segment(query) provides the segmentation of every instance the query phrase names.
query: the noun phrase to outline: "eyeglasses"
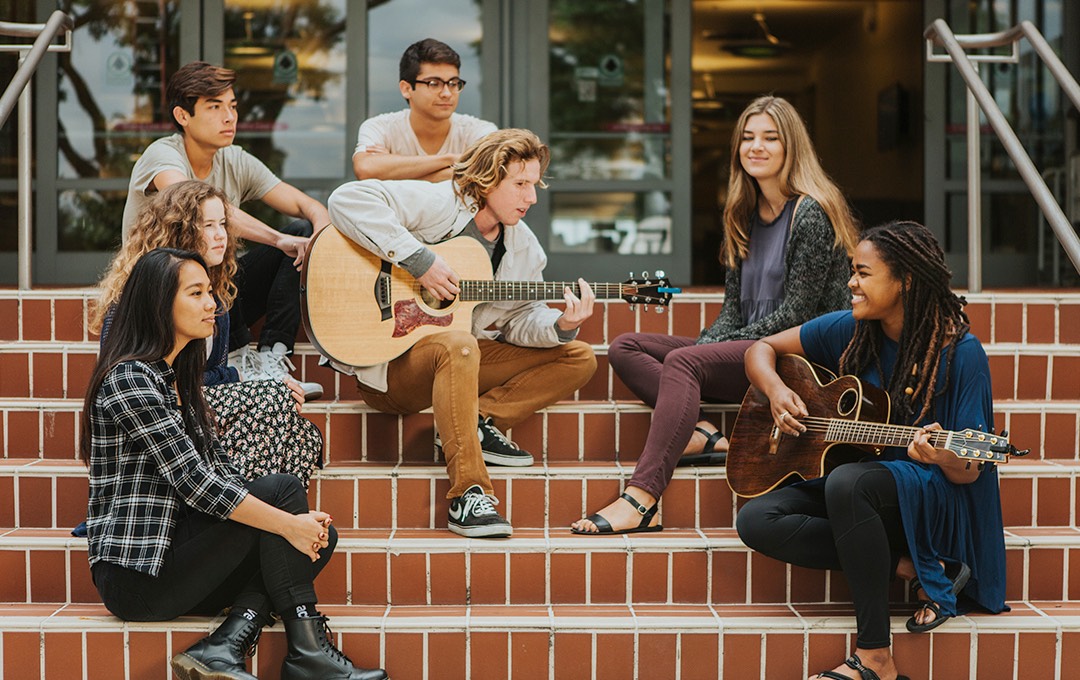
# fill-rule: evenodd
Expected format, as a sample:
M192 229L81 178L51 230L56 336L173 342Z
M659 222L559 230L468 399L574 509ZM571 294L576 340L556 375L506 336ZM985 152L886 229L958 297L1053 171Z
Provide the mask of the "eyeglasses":
M459 92L466 86L466 81L459 78L453 78L446 82L440 78L433 77L428 79L418 80L413 80L412 83L414 89L419 85L424 85L432 92L441 92L444 87L449 87L453 91Z

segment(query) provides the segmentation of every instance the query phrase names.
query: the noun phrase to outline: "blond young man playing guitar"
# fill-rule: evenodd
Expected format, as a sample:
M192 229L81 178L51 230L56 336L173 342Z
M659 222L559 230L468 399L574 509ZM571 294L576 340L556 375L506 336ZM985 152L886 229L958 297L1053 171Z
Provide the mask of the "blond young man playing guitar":
M438 433L436 443L444 453L451 485L448 528L457 534L473 537L507 537L513 528L494 508L494 492L485 464L530 466L534 459L501 434L540 409L569 396L593 375L597 363L590 345L574 339L582 323L592 315L595 296L588 284L579 278L580 299L568 286L564 291L564 312L537 301L503 301L480 304L473 312L472 332L448 331L425 336L400 357L376 366L359 367L330 362L339 370L356 375L364 401L381 412L406 414L432 407ZM460 278L446 261L425 246L456 236L470 236L485 246L497 281L541 281L547 255L522 219L536 200L536 189L551 157L548 148L529 130L509 129L492 133L468 148L454 166L452 182L362 180L342 185L328 199L332 222L350 240L409 272L434 299L449 300L458 295Z

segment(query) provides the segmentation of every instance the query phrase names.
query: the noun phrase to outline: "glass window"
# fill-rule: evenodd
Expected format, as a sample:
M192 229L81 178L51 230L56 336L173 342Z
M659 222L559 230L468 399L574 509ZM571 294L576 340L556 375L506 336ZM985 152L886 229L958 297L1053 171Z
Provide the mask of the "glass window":
M551 177L558 179L629 179L666 178L670 176L670 115L668 58L670 51L666 0L606 0L595 2L555 0L551 2L549 36Z
M225 53L224 66L236 70L239 119L236 142L260 159L284 179L339 177L346 163L345 108L346 75L345 32L345 0L325 0L301 2L294 0L226 0L224 21Z
M481 117L480 85L482 80L480 57L482 30L481 3L474 0L389 0L372 4L368 14L368 116L400 110L408 106L398 90L400 57L409 45L429 37L442 41L455 50L461 58L460 75L468 83L460 95L456 112ZM350 131L354 142L356 131Z
M671 254L671 239L670 194L658 191L644 192L562 192L554 194L549 249L551 253L614 253L625 255Z
M120 0L100 2L74 0L61 5L76 20L71 53L58 53L59 74L58 111L58 173L60 178L127 178L137 157L151 141L172 131L171 120L163 119L162 102L167 75L178 68L179 37L179 0L150 3ZM113 223L119 225L120 213Z
M101 191L89 190L66 190L58 193L58 248L62 251L115 251L120 245L119 225L126 199L126 190Z

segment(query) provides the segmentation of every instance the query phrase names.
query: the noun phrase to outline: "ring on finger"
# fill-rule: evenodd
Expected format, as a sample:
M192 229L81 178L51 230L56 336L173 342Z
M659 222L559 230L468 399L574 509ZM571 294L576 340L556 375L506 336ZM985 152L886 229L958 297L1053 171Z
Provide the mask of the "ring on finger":
M779 418L782 422L787 417L789 416L789 412L785 411L779 415Z

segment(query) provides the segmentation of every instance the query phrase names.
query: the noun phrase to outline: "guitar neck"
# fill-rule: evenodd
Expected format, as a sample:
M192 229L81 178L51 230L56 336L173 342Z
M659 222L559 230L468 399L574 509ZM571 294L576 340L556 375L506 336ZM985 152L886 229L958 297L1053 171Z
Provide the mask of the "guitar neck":
M569 287L574 294L580 297L580 287L577 282L539 281L464 280L459 283L460 292L459 298L463 300L481 302L507 300L517 301L536 300L562 300L564 295L564 288ZM635 288L632 284L591 282L589 284L597 299L617 299L626 294L633 294Z
M823 431L823 437L826 442L880 446L892 446L907 447L922 428L915 427L839 419L810 417L804 420L808 428ZM1006 448L1008 441L1001 437L976 431L955 432L944 430L929 431L929 442L934 448L947 450L962 459L990 460L997 462L1007 462Z

